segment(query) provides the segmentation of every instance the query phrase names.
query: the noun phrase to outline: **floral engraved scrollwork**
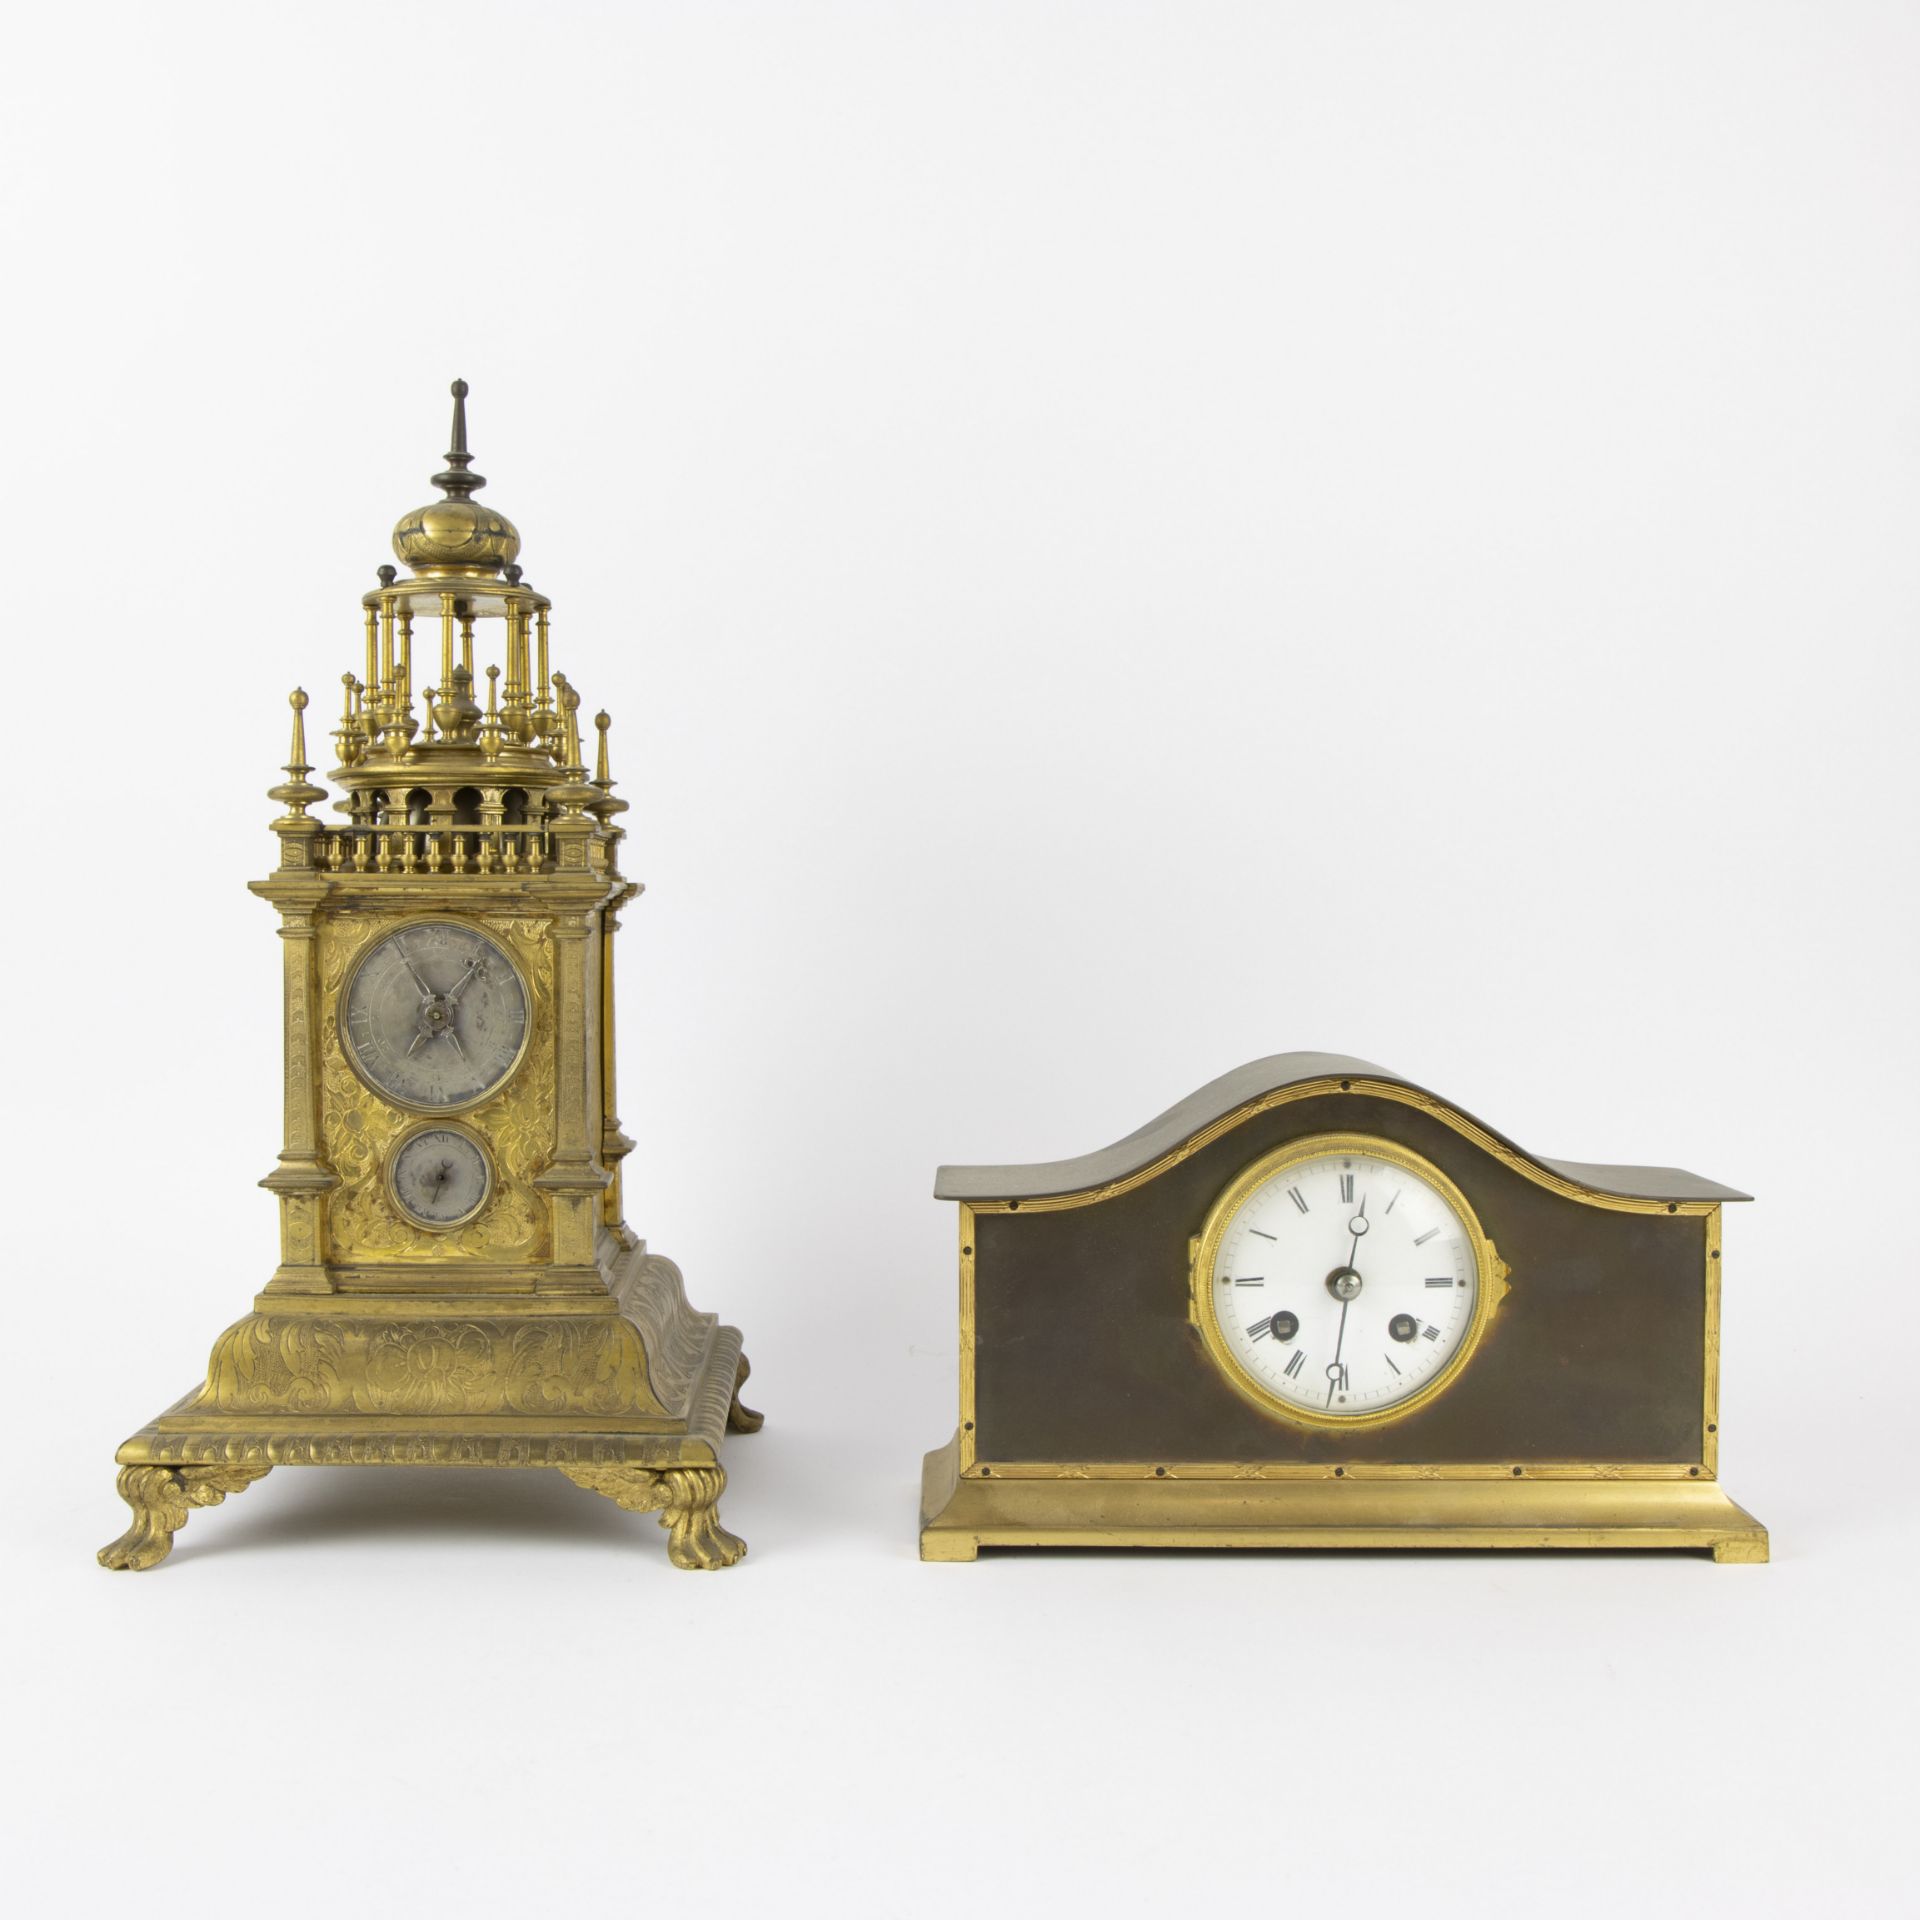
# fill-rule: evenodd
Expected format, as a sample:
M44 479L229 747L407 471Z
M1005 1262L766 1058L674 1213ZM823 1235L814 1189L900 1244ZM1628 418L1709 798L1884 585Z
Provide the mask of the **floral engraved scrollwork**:
M549 1254L548 1211L531 1180L551 1159L554 1103L554 1011L549 919L489 915L478 923L513 954L530 988L530 1039L522 1066L493 1096L461 1117L489 1140L498 1177L494 1195L471 1224L448 1232L425 1232L399 1213L386 1190L384 1171L389 1150L414 1119L373 1094L353 1071L340 1041L337 1018L341 992L354 962L366 947L408 921L405 915L323 920L318 939L323 1018L318 1021L324 1152L342 1183L328 1198L328 1227L334 1259L446 1261L463 1257L496 1262L538 1260Z
M391 1319L256 1315L228 1330L216 1345L199 1404L223 1412L430 1414L656 1414L662 1410L649 1387L642 1336L628 1321L610 1317L525 1320Z
M367 1341L363 1382L353 1399L356 1409L369 1412L416 1413L492 1411L503 1397L493 1376L494 1346L486 1332L477 1326L446 1322L402 1322L378 1328Z
M256 1315L226 1331L216 1343L209 1369L209 1388L214 1390L217 1405L233 1410L282 1409L303 1414L325 1411L342 1404L345 1391L344 1364L346 1348L344 1330L336 1321L301 1319L272 1320Z

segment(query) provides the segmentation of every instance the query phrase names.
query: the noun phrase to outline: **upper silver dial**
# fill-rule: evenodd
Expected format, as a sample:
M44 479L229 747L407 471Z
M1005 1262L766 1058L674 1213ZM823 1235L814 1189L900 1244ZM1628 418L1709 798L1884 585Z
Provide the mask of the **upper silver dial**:
M342 1003L341 1031L347 1053L368 1085L398 1105L441 1112L471 1105L498 1087L517 1067L527 1041L528 991L516 966L497 942L460 921L429 920L404 927L378 941L356 966Z

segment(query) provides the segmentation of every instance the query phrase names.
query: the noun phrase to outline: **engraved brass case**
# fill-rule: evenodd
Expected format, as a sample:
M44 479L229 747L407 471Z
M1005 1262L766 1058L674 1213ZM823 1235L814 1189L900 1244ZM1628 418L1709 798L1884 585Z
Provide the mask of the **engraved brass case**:
M616 1118L614 940L618 910L641 890L620 873L621 812L608 765L608 715L598 715L597 771L586 771L575 689L549 665L549 600L522 581L513 523L473 502L462 383L455 383L454 439L438 502L401 519L392 546L410 574L385 565L364 601L365 672L343 675L336 826L309 814L329 794L308 779L304 691L293 694L292 754L277 786L278 869L251 889L279 911L283 986L283 1147L265 1185L280 1206L281 1262L244 1317L216 1340L204 1383L126 1441L117 1454L132 1526L98 1556L111 1569L157 1566L192 1507L215 1504L281 1464L547 1466L637 1512L658 1512L678 1567L727 1567L746 1549L719 1521L722 1437L760 1425L737 1396L748 1371L739 1331L688 1305L678 1267L648 1249L623 1220L621 1166L632 1145ZM527 997L522 1048L502 1076L474 1099L430 1110L397 1098L361 1077L340 1020L355 968L392 931L449 921L483 932L506 956ZM394 1153L423 1125L449 1126L478 1143L492 1178L470 1218L428 1225L400 1208L390 1180ZM504 664L489 667L486 707L473 698L475 628L488 620L504 626ZM415 707L415 620L438 623L439 680Z
M1719 1560L1765 1559L1766 1532L1717 1486L1721 1205L1746 1196L1675 1170L1588 1166L1529 1155L1449 1102L1381 1069L1341 1055L1278 1055L1221 1078L1109 1150L1046 1166L942 1168L937 1194L960 1202L960 1431L925 1461L921 1546L925 1559L972 1559L982 1545L1664 1547L1707 1549ZM1281 1414L1237 1376L1195 1291L1205 1243L1261 1172L1328 1136L1384 1143L1439 1173L1474 1223L1483 1294L1473 1341L1432 1390L1379 1416L1318 1422Z

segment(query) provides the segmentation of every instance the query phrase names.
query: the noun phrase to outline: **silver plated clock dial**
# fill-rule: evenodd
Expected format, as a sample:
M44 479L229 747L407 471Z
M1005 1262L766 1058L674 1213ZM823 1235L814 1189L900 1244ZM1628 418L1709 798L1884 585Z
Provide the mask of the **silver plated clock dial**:
M530 1003L523 975L502 947L478 929L454 920L422 920L377 940L357 964L341 1002L341 1039L348 1058L369 1086L396 1105L427 1111L454 1111L484 1099L513 1074L526 1048Z
M463 1128L430 1125L407 1135L394 1154L389 1168L389 1188L397 1205L416 1223L431 1228L455 1227L474 1217L485 1204L492 1186L492 1167L481 1143Z
M1293 1418L1330 1425L1395 1417L1427 1399L1452 1378L1471 1350L1484 1320L1483 1237L1463 1197L1437 1168L1391 1143L1358 1136L1323 1136L1282 1150L1249 1169L1217 1203L1203 1238L1209 1308L1208 1343L1244 1391Z

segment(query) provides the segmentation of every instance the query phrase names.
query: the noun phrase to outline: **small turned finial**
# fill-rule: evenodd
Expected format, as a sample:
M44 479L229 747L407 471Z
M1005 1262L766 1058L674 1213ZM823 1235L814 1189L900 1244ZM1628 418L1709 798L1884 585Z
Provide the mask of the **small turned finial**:
M389 562L381 565L377 570L377 577L382 588L391 588L397 578L397 568Z
M493 663L486 668L489 684L486 714L477 727L483 757L490 763L496 762L502 749L502 729L498 709L499 664Z
M298 779L311 769L307 763L304 735L304 712L308 704L308 696L303 689L296 688L289 696L289 703L293 711L291 760L285 769Z
M523 577L523 569L516 563L511 563L504 570L505 576L509 584L517 586Z
M269 790L269 797L283 803L289 809L275 829L292 835L317 830L317 824L308 820L306 808L326 798L325 790L311 784L305 778L311 770L306 758L303 715L309 698L303 689L295 689L288 698L293 714L290 758L284 769L289 779Z
M484 476L468 471L472 458L467 445L465 401L470 389L464 379L455 379L450 389L454 402L451 446L446 454L447 468L433 477L432 481L447 497L455 499L466 498L486 485Z
M577 715L581 704L580 696L562 672L555 671L551 677L562 726L562 750L566 754L565 769L578 775L584 774L581 742Z
M343 766L351 766L357 762L361 737L357 722L356 698L360 685L353 672L342 673L343 705L340 726L333 731L339 763Z
M593 784L599 796L589 803L588 810L596 816L603 828L611 827L614 817L628 810L628 802L615 796L612 791L614 784L610 774L609 745L610 715L603 709L596 714L594 723L598 731L597 765Z

